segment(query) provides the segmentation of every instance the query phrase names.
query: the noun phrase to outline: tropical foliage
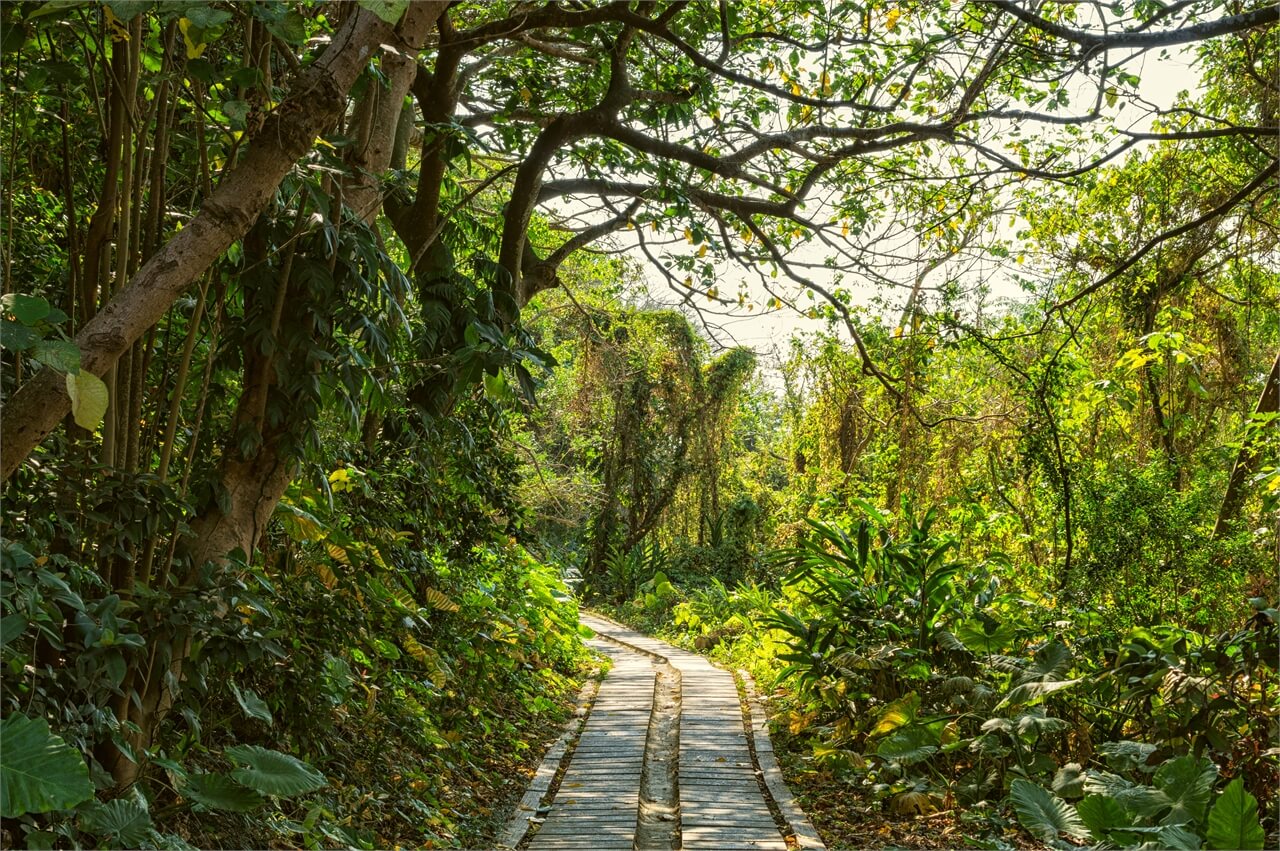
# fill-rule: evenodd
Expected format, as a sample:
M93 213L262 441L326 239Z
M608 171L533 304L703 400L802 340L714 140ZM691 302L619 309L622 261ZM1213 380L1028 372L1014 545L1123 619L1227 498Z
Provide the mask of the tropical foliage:
M1268 3L581 2L33 0L1 4L0 474L4 481L0 574L0 841L7 846L483 846L590 667L575 624L580 599L752 670L771 690L786 765L834 843L869 843L849 813L897 824L950 813L955 836L996 847L1016 824L1040 842L1223 848L1275 845L1280 364L1276 6ZM732 344L724 327L766 315L789 341L771 351ZM1189 65L1187 90L1156 107L1147 69Z

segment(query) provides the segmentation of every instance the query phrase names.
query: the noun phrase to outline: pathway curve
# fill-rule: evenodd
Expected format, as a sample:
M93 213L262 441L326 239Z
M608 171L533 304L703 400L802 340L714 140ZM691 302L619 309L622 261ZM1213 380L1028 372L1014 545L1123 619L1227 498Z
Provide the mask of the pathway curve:
M774 819L752 761L742 710L733 676L702 657L585 612L580 619L598 634L588 644L611 657L613 665L601 687L554 798L541 808L546 818L528 843L530 851L686 849L690 851L786 851L788 846ZM653 798L666 795L666 806Z

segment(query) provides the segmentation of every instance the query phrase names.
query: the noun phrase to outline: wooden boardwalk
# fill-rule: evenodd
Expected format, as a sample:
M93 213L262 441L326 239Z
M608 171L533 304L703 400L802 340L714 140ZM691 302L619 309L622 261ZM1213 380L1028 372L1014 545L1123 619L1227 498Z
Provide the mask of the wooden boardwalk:
M654 700L655 666L665 661L677 674L679 701L678 778L678 827L674 843L663 846L698 851L786 851L788 846L774 819L752 763L741 707L733 676L697 655L585 613L581 621L599 634L590 645L611 657L613 666L603 683L547 815L527 846L533 851L573 851L589 849L628 851L636 846L636 829L649 720Z

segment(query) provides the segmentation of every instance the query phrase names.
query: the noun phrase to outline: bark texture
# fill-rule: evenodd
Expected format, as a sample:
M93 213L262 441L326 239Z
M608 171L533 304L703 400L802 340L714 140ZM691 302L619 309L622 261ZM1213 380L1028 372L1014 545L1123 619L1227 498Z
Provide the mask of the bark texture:
M1250 433L1238 452L1214 529L1214 537L1219 538L1227 532L1244 502L1247 481L1257 470L1263 458L1258 446L1263 432L1261 428ZM1255 415L1280 413L1280 353L1278 353L1255 408Z
M346 107L347 93L380 44L402 45L398 32L374 14L360 9L342 26L322 55L296 78L290 95L257 132L244 158L206 200L200 213L135 274L132 280L76 336L83 368L100 377L113 367L122 354L154 324L183 292L236 240L242 237L266 206L291 166L310 149L317 135L336 120ZM62 373L46 367L18 390L5 407L0 442L0 478L7 479L71 408ZM438 16L445 6L444 0L413 4L416 16Z

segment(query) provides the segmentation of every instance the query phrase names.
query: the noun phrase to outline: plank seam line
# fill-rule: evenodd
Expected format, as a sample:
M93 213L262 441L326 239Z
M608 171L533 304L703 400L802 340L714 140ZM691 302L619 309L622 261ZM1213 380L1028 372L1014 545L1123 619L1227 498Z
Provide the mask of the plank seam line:
M767 716L759 700L754 681L746 671L725 671L737 679L741 679L747 698L746 704L740 705L740 717L748 735L749 751L762 794L771 811L775 809L800 848L806 851L826 851L825 844L795 799L784 779L773 753L771 741L768 736ZM597 632L600 638L670 664L670 660L665 656L630 643L623 639ZM586 614L629 631L636 632L632 628L592 611L584 610ZM765 748L759 748L757 736L764 741ZM752 719L757 714L760 720L758 724ZM707 663L720 668L708 658Z
M579 692L573 717L566 722L561 734L547 749L532 780L499 835L495 847L499 849L515 849L525 840L534 825L530 820L547 804L567 768L572 751L593 709L603 677L601 669L596 668ZM545 783L539 781L546 777Z

